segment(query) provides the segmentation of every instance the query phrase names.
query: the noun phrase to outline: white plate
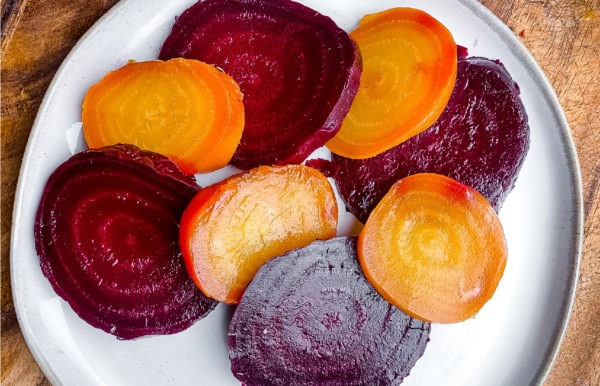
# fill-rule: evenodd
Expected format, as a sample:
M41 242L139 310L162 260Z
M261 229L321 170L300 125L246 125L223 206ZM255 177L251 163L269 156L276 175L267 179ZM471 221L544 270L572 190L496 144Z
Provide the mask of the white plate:
M509 257L504 276L494 297L473 320L454 325L432 325L431 342L406 381L405 385L489 385L538 383L544 379L554 359L570 313L578 271L582 230L582 198L579 166L569 128L555 94L537 64L511 31L489 11L474 0L439 1L343 0L307 0L302 2L331 17L344 29L353 30L362 15L397 6L413 6L429 12L451 31L457 43L469 48L470 54L500 59L520 86L531 126L531 146L516 185L500 213L509 247ZM106 73L133 59L140 61L155 58L177 15L193 4L193 0L126 0L115 6L81 39L61 66L47 92L32 130L23 161L15 203L11 249L11 274L15 307L22 331L31 351L52 383L73 385L224 384L239 385L230 372L226 344L226 329L231 310L223 305L187 330L176 335L147 337L131 341L122 341L83 322L53 290L41 272L33 238L34 216L47 178L56 167L85 146L80 130L81 103L86 90ZM202 185L214 182L233 171L229 169L199 178ZM340 235L351 229L352 217L341 209Z

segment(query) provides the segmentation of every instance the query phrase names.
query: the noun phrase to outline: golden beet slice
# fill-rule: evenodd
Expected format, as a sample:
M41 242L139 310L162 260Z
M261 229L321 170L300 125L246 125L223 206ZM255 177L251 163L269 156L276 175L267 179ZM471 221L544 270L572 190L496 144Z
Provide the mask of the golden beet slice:
M361 265L367 278L384 298L411 316L429 322L451 323L463 321L475 315L492 296L503 274L507 256L506 242L501 224L489 202L473 188L441 175L424 173L410 176L398 181L384 197L371 214L358 239L358 254Z
M296 248L303 247L318 239L330 239L336 235L337 221L337 205L333 191L325 176L315 169L301 165L262 166L231 177L217 184L205 188L196 195L183 214L180 227L180 244L188 271L200 289L207 295L217 300L231 304L238 303L246 287L260 266L270 259Z
M226 165L235 152L244 128L244 108L238 84L229 76L213 66L196 60L177 58L167 61L132 62L108 74L99 82L91 87L86 94L82 108L82 119L86 141L91 148L122 143L133 144L145 150L150 150L168 156L186 174L214 171Z
M327 147L334 153L347 158L362 159L372 157L396 146L428 128L438 119L449 99L455 83L457 71L456 45L450 32L437 20L423 11L410 8L393 8L382 12L365 16L351 35L359 46L363 60L363 71L358 92L339 132L327 143Z

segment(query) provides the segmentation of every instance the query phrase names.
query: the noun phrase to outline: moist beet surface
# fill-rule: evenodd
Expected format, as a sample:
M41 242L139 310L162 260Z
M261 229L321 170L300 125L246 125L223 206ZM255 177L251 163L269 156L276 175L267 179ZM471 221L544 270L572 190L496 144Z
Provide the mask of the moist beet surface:
M337 164L335 164L329 160L318 158L316 159L311 159L306 161L305 165L316 169L324 175L329 178L333 178L339 172L340 168Z
M34 234L42 271L58 295L65 299L79 316L93 326L110 333L121 339L130 339L145 335L174 333L185 329L214 308L216 302L203 295L188 275L178 244L178 231L181 214L198 189L193 177L186 176L166 157L128 145L117 145L99 149L84 151L72 157L56 169L47 181L37 213Z
M297 249L267 262L259 270L245 292L233 316L228 333L229 352L233 374L245 385L387 385L400 383L424 352L430 329L430 324L409 317L383 299L366 280L357 261L355 238L342 237L324 241L317 241L304 248Z
M245 114L245 126L240 143L231 162L234 165L246 169L265 164L301 163L312 152L323 145L338 132L358 90L362 68L360 53L352 39L329 18L305 6L289 0L207 0L193 5L177 19L171 33L164 43L159 57L163 60L180 57L200 60L218 66L237 81L244 96Z
M364 223L373 209L396 181L407 176L418 173L436 173L448 176L476 189L498 210L513 187L529 147L529 129L525 110L519 96L519 88L500 62L478 57L459 58L456 85L446 108L437 121L428 129L396 147L371 158L360 160L349 159L333 154L332 159L340 168L335 178L339 192L348 210Z

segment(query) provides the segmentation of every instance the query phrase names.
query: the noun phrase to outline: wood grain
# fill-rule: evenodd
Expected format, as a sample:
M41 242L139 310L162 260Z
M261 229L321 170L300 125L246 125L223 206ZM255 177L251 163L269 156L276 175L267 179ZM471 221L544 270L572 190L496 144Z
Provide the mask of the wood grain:
M1 242L1 366L0 383L4 385L24 385L49 384L28 350L18 326L12 302L9 273L9 253L11 218L15 190L22 157L31 127L41 101L54 74L71 48L85 31L114 4L117 0L87 0L83 1L61 0L6 0L2 2L1 103L2 128L1 139Z
M547 381L547 385L600 385L600 252L600 70L600 1L569 0L565 1L529 1L521 0L504 2L487 0L482 2L506 22L517 33L524 31L522 40L541 66L554 87L569 122L577 148L583 176L585 221L583 254L575 305L567 333L556 362Z
M600 0L483 0L482 3L488 7L515 31L542 67L555 89L566 114L574 136L582 168L585 204L585 230L584 249L576 302L567 334L554 367L547 381L547 385L600 385ZM1 287L2 293L1 344L1 368L0 383L8 385L27 385L48 383L28 351L17 324L11 297L9 274L9 247L11 216L15 189L22 156L31 127L41 100L56 70L70 49L93 22L114 4L117 0L4 0L2 4L1 81L2 92L1 217Z

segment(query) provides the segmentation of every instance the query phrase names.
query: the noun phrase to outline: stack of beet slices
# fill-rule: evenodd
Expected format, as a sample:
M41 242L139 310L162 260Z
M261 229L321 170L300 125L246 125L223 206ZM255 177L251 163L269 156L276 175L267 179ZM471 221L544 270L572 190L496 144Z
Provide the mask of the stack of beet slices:
M246 385L386 385L400 383L424 352L430 329L429 324L409 317L383 299L366 280L357 261L356 239L343 237L324 241L316 241L308 246L270 260L261 267L246 290L236 310L229 328L229 353L234 375Z
M459 58L456 84L448 104L441 116L430 128L394 148L369 159L350 159L333 154L332 159L337 171L335 178L337 187L349 211L364 223L377 204L395 182L407 176L419 173L435 173L447 176L472 187L483 195L497 212L513 187L529 146L529 130L527 116L519 95L519 88L500 62L478 57Z
M149 334L168 334L182 331L214 308L216 302L202 294L187 273L178 244L179 218L198 188L193 179L184 175L168 158L128 145L119 145L79 153L61 165L48 179L38 210L35 227L35 240L42 270L56 292L67 301L78 315L90 324L125 340Z
M346 32L339 28L330 18L291 0L208 0L199 2L184 12L177 20L160 53L161 60L179 57L201 60L221 68L238 82L244 97L246 119L241 141L231 162L235 166L247 169L260 165L275 164L300 163L316 149L323 145L336 134L358 90L362 66L358 48Z

